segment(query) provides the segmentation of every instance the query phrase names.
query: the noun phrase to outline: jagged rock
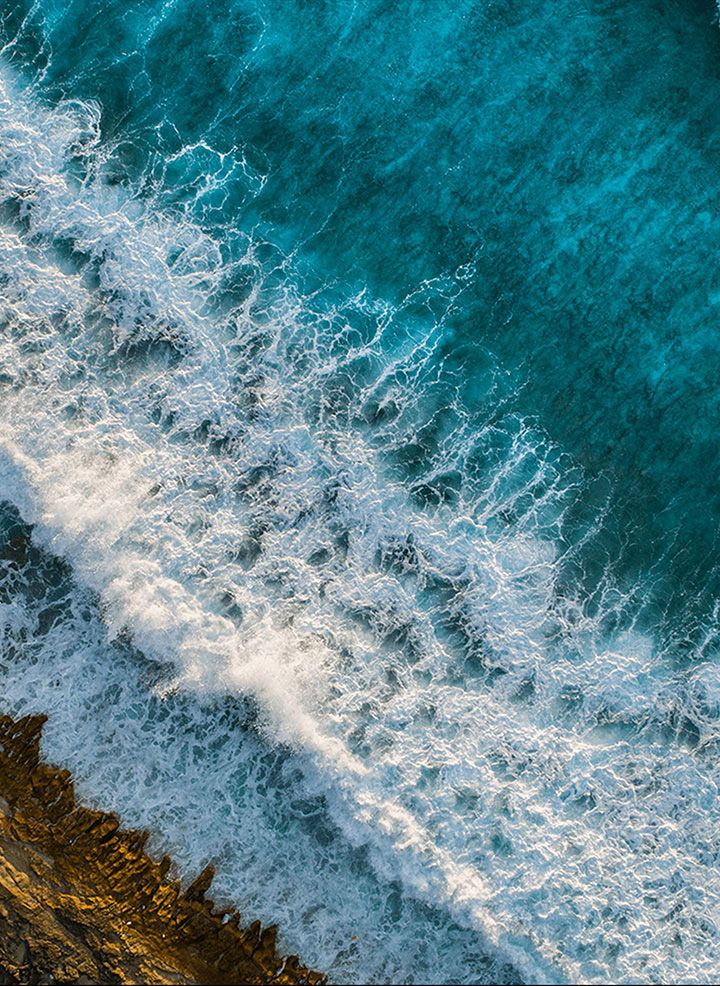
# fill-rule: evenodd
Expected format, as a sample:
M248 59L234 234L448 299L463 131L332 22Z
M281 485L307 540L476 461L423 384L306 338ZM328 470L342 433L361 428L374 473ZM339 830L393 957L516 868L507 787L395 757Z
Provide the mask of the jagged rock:
M206 893L209 888L214 877L215 871L213 865L208 865L196 879L188 888L184 896L187 901L203 901Z
M238 913L217 909L207 896L215 871L207 866L183 894L178 881L167 879L171 861L165 856L158 864L144 853L148 832L124 831L115 815L94 811L76 803L70 773L40 761L39 742L46 716L27 716L17 721L0 715L0 985L55 981L79 983L237 983L322 984L326 978L300 965L296 955L284 959L276 951L276 925L263 929L257 920L243 931Z

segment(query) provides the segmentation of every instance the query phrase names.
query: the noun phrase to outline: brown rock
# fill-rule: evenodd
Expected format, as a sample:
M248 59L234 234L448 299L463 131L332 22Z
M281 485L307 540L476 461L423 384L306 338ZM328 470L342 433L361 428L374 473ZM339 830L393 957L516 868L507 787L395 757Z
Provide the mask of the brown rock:
M285 959L276 952L276 926L263 929L257 920L243 931L238 913L218 910L206 896L215 873L209 865L183 893L178 881L167 879L171 863L167 856L157 863L144 853L148 832L123 831L117 817L76 804L70 774L40 760L39 739L46 716L28 716L16 721L5 715L0 719L0 985L57 981L101 984L242 983L323 984L326 978L301 966L295 955Z

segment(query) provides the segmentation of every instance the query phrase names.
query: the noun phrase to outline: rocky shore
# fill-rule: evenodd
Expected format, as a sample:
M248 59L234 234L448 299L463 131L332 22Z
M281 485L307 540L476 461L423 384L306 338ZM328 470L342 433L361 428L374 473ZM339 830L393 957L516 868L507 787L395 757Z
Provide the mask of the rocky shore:
M76 804L70 773L40 760L39 741L45 716L29 716L17 721L0 715L0 984L50 983L135 984L235 983L240 984L323 984L326 978L303 967L296 956L282 958L275 949L276 928L262 929L258 921L243 929L237 912L218 910L206 896L214 874L210 866L183 892L178 881L169 878L170 858L155 863L144 851L147 833L121 829L117 817Z

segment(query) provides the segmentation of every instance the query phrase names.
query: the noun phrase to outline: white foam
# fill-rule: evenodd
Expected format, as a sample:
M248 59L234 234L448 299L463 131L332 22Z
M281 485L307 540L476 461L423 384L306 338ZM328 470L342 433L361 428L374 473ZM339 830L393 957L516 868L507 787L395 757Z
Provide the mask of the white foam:
M361 298L354 300L374 329L363 337L350 331L341 313L317 312L286 283L273 301L259 264L253 298L223 321L212 316L208 298L222 280L220 254L213 239L101 183L98 106L77 104L44 111L4 72L0 78L0 198L17 204L17 220L0 228L3 316L0 369L7 376L0 413L0 498L13 500L43 548L71 561L76 580L100 598L104 630L76 592L72 623L31 646L38 670L13 668L7 701L58 710L50 742L111 806L155 826L190 870L210 853L227 861L223 887L246 903L253 878L268 887L265 918L286 917L305 960L327 967L339 978L441 976L475 978L467 931L448 960L453 919L533 981L711 980L720 947L711 917L720 897L710 846L720 836L714 746L714 657L684 677L638 632L606 639L574 600L558 598L554 539L569 491L553 455L524 424L510 419L481 431L457 402L445 408L413 498L387 454L414 441L448 395L435 363L439 333ZM247 694L259 704L263 736L293 751L293 793L324 798L350 846L366 846L376 874L442 912L427 918L409 901L377 960L373 936L384 935L380 884L362 869L338 875L352 850L338 838L323 856L307 837L297 869L289 861L297 834L262 829L280 822L254 758L267 756L259 743L241 755L255 792L232 795L233 757L211 764L196 756L192 799L186 793L188 709L226 694ZM153 692L124 683L113 666L126 630L146 657L175 670L156 690L183 707L166 730L154 719L140 737L127 724L144 719ZM230 848L239 818L275 856L242 872L246 857ZM129 764L126 740L112 754L93 739L93 729L112 736L111 716L149 751L139 765ZM53 634L63 633L60 664L79 681L77 696L52 689ZM453 500L423 509L418 500L455 470L465 478ZM317 927L290 902L295 887L304 907L328 894L339 910ZM3 609L4 626L16 644L35 618L17 603ZM473 483L468 463L501 432L506 447ZM703 725L703 741L695 751L667 732L686 715ZM424 966L406 941L423 920L433 931ZM348 955L336 956L351 924L373 929ZM66 732L81 720L88 751L74 754ZM79 267L61 253L67 241L92 259ZM66 164L84 155L87 178L78 183ZM304 869L321 857L324 865L303 888ZM396 410L373 421L366 409L391 404ZM92 636L76 660L67 652Z

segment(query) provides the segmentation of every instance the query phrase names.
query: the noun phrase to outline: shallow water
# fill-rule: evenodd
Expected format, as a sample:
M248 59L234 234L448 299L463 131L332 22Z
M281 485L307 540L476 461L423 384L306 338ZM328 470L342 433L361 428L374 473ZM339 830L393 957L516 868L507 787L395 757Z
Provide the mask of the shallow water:
M281 923L281 946L339 982L712 981L719 957L717 876L720 684L717 648L717 358L714 335L720 40L711 3L510 3L410 4L400 13L371 1L327 5L245 2L214 12L197 3L40 3L5 11L0 79L0 537L3 703L10 712L48 712L45 756L73 768L82 796L153 832L158 852L170 849L187 876L212 859L220 891L250 916Z

